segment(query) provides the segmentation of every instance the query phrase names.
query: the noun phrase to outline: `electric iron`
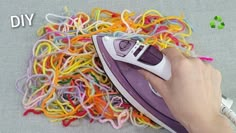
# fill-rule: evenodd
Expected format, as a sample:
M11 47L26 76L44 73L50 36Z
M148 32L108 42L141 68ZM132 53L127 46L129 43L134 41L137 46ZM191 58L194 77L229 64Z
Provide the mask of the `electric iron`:
M92 38L98 55L100 59L106 73L109 77L118 90L133 106L152 120L158 124L165 128L171 132L179 132L183 133L188 132L172 115L164 101L157 91L155 91L149 83L137 70L143 68L153 73L166 80L168 80L171 76L171 65L166 56L161 53L158 49L153 46L149 45L145 45L138 41L139 40L107 36L108 35L93 35ZM229 107L232 105L232 101L228 102L224 100L226 106Z

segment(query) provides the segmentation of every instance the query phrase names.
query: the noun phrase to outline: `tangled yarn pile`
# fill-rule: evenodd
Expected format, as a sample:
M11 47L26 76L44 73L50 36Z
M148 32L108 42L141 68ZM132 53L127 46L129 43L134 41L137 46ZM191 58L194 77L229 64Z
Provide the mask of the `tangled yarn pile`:
M192 32L191 28L187 23L183 16L164 16L155 10L150 10L138 15L128 10L124 10L121 14L107 10L97 8L92 11L90 16L85 13L81 12L74 14L68 13L62 16L48 13L46 19L48 23L40 28L37 33L40 37L33 47L26 74L16 82L17 89L23 96L22 104L26 110L24 116L29 113L42 114L49 118L52 122L61 121L64 126L68 126L74 121L83 118L89 119L90 122L97 121L103 123L109 122L116 129L121 128L124 123L128 121L137 126L149 126L158 128L159 126L151 121L150 119L131 106L121 95L116 89L104 71L97 55L91 39L92 35L101 33L116 36L131 38L138 38L142 43L147 44L154 45L160 49L171 47L176 47L181 51L187 55L199 58L203 60L211 61L213 59L206 57L200 57L193 53L193 45L185 39L190 36Z

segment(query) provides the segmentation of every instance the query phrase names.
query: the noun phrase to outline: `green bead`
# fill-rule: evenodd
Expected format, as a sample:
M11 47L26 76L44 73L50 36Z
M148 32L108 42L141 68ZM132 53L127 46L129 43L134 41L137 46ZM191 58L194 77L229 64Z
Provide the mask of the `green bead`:
M219 26L218 24L218 29L223 29L225 25L223 21Z
M215 16L214 19L219 22L223 21L222 20L222 17L220 16Z
M210 27L213 28L217 27L216 26L214 21L212 20L210 23Z

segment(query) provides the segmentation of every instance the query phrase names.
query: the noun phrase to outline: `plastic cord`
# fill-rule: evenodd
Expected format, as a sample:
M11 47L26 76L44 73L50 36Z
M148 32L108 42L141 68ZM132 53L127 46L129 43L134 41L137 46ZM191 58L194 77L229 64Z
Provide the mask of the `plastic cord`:
M227 107L223 104L221 104L221 113L225 115L230 121L231 119L231 121L235 126L236 124L236 115L234 111Z

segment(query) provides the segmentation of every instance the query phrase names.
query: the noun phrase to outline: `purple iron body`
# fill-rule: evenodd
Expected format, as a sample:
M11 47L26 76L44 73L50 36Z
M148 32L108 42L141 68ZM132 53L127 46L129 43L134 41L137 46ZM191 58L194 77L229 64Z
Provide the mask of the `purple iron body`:
M148 81L144 79L144 77L137 71L140 67L144 68L149 66L141 66L143 63L145 65L154 66L160 64L165 66L165 68L170 69L167 62L161 60L166 57L159 52L156 52L155 48L152 46L135 45L139 43L134 40L123 39L117 38L112 38L110 41L108 36L96 35L92 37L97 52L106 73L110 79L122 95L138 110L147 116L151 119L158 124L162 126L171 132L179 132L183 133L187 132L185 128L178 122L175 119L170 112L167 106L162 98L153 92L153 90ZM134 59L130 59L131 64L126 63L120 60L126 56L131 53L135 59L137 56L138 61L142 64L132 65L132 62ZM171 70L158 69L154 71L164 79L170 78L170 73L167 72ZM115 57L111 54L112 48L109 48L109 52L107 49L109 44L109 47L114 47L117 56ZM145 49L146 52L141 53L142 49ZM104 40L108 40L107 42L104 43Z

